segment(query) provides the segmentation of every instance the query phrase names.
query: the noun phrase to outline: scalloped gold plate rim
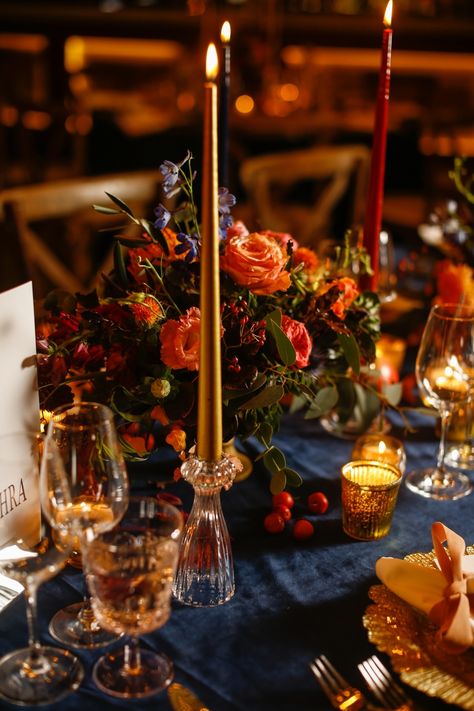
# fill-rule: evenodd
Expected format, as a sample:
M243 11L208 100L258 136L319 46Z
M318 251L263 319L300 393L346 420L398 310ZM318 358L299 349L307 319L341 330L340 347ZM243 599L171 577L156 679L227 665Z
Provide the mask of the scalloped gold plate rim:
M468 711L474 711L474 648L459 655L449 655L441 650L435 638L436 628L427 617L403 601L385 586L381 584L370 588L369 595L374 604L368 606L363 617L363 625L367 629L369 641L375 645L378 650L389 655L393 667L405 683L429 696L439 698L448 703L454 704ZM420 565L434 566L434 552L409 554L405 559ZM474 546L468 546L466 552L470 555L474 555Z

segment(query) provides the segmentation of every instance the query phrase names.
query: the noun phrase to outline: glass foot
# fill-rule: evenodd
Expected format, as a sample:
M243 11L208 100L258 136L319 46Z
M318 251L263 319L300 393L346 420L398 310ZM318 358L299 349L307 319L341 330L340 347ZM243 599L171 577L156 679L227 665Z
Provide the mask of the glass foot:
M79 687L84 676L84 670L79 660L70 652L64 649L44 646L40 648L38 656L33 656L30 648L19 649L3 657L0 661L0 697L14 704L24 706L49 704L62 699Z
M466 443L450 447L447 452L445 458L446 463L453 467L465 470L474 470L474 449L470 444Z
M471 493L472 487L470 480L466 475L456 472L446 471L442 473L435 468L411 471L405 478L405 484L411 491L427 498L443 500L455 500Z
M102 629L94 618L88 626L84 625L81 619L81 613L83 609L83 603L80 602L61 609L53 617L49 625L49 631L53 638L59 642L75 648L85 648L90 649L104 647L118 640L121 636Z
M95 683L102 691L115 697L124 698L136 698L152 696L169 686L174 676L173 664L165 655L142 649L139 650L140 666L139 670L127 668L129 657L127 647L121 649L116 653L109 653L100 658L94 667L92 675Z

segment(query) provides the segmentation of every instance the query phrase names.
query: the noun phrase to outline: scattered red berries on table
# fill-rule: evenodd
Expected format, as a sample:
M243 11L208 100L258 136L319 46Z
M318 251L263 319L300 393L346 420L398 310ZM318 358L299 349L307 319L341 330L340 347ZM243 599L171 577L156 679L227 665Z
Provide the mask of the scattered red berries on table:
M264 521L264 527L267 532L274 534L283 532L287 523L291 521L293 513L292 509L295 505L295 501L292 495L286 490L272 496L273 511L265 516ZM320 491L315 491L308 495L306 502L306 508L312 514L322 514L326 513L329 507L329 503L328 499L324 493ZM300 541L306 540L312 537L314 533L314 526L312 522L306 518L299 518L293 524L291 530L294 539ZM302 502L296 505L298 509Z
M264 522L264 526L267 532L274 534L279 533L283 531L285 527L285 522L283 518L277 512L272 512L265 517Z
M272 503L273 507L281 506L285 506L290 509L293 508L295 502L293 497L288 491L283 491L279 493L272 496Z
M274 507L274 512L278 514L282 517L285 522L287 522L291 519L292 515L290 508L288 508L288 506L281 505L279 505Z
M307 504L309 509L312 513L319 514L324 514L327 510L329 506L328 500L324 493L320 491L316 491L309 495L307 500Z
M309 539L313 535L314 531L314 525L308 520L303 518L298 520L294 523L292 534L295 539L300 541Z

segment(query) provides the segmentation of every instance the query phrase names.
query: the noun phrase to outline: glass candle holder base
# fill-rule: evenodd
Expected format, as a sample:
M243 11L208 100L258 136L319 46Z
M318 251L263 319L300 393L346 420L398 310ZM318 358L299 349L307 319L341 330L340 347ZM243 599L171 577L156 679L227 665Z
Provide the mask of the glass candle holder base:
M18 649L0 659L0 697L13 704L24 706L31 705L37 706L54 703L64 698L79 687L84 676L84 670L78 659L69 651L54 647L44 646L33 652L31 648Z
M116 653L112 652L101 657L95 665L92 673L93 679L98 688L109 695L119 698L142 698L155 695L167 687L173 679L174 675L173 665L170 659L165 655L140 648L138 653L139 667L133 669L133 674L128 667L128 648L126 646Z
M49 626L49 631L52 637L59 642L75 648L85 648L90 649L104 647L118 640L120 636L101 628L91 613L92 619L88 620L86 624L81 615L84 607L84 603L80 602L68 606L58 611L51 620Z
M417 494L426 497L441 500L454 500L465 496L471 493L472 487L470 480L467 476L458 472L451 472L446 469L443 473L436 468L427 468L427 469L411 471L405 478L405 483L408 489Z

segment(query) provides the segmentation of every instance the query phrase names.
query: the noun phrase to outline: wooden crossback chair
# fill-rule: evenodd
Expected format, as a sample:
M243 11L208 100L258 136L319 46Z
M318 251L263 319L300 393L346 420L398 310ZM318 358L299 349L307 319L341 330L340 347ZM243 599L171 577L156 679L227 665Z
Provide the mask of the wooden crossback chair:
M152 205L158 203L161 175L157 170L130 173L103 175L98 177L71 179L9 189L0 192L0 228L3 233L2 258L0 262L0 290L11 288L30 278L33 282L35 298L40 298L52 288L60 288L73 292L88 292L94 287L101 272L108 272L112 265L110 243L104 235L98 234L100 230L111 226L113 218L97 213L91 205L96 204L115 207L104 192L111 193L126 202L138 217L152 217ZM100 243L101 235L105 243L99 257L93 258L94 246ZM128 221L125 215L119 215L117 225L126 225ZM54 221L60 222L53 229Z
M351 196L347 228L362 222L370 158L370 151L365 145L323 145L292 151L259 156L245 160L241 165L240 177L257 219L263 228L292 233L300 244L316 246L318 242L331 236L331 219L342 198L350 191ZM306 199L304 203L298 200L298 185L305 185Z

